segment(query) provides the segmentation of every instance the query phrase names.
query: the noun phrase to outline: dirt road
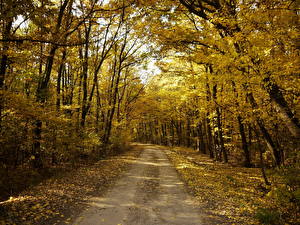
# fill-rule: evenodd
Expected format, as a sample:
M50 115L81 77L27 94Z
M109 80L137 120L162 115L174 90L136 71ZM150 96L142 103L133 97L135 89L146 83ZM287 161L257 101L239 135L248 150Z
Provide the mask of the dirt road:
M192 198L185 190L183 183L179 179L177 173L170 163L163 150L151 145L143 145L144 149L139 158L130 169L115 185L104 197L91 199L90 206L80 214L73 224L76 225L165 225L201 225L201 212Z

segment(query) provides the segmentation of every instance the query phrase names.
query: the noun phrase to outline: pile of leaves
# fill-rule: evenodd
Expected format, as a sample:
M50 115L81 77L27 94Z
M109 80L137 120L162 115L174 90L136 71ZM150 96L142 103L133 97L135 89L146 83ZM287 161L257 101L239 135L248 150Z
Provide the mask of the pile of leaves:
M206 214L212 217L224 217L231 224L280 224L296 224L300 222L297 218L295 209L288 214L293 214L289 221L284 220L276 207L273 188L265 185L259 168L245 168L222 163L214 161L207 156L199 153L191 149L185 148L174 148L167 153L169 158L172 162L183 180L196 197ZM269 209L274 209L273 211Z
M114 182L120 175L131 163L135 159L140 155L140 148L134 146L130 150L120 155L101 160L92 165L86 165L69 171L65 173L61 173L40 183L39 185L29 188L18 196L13 196L8 200L0 203L0 225L25 224L69 224L74 219L73 216L88 204L88 199L94 196L102 195Z

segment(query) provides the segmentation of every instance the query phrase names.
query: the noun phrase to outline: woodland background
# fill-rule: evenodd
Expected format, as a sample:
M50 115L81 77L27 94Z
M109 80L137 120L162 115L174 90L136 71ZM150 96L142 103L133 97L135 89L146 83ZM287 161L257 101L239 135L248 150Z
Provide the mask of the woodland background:
M296 225L299 214L300 191L299 186L299 139L300 135L299 114L300 83L299 78L299 1L287 0L155 0L124 0L120 1L88 0L0 0L0 7L0 151L0 199L4 200L45 176L50 176L53 169L60 167L72 167L88 161L95 161L123 151L130 141L149 142L162 145L191 147L217 161L247 167L260 167L264 181L261 187L272 203L258 212L260 220L272 225L272 218Z

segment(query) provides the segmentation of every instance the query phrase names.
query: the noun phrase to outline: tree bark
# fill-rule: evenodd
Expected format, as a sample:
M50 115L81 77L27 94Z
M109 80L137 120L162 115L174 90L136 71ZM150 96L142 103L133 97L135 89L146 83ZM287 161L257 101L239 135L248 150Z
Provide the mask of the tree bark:
M282 162L279 146L276 145L267 129L266 129L262 119L257 116L256 117L256 121L258 125L266 143L268 147L271 151L273 154L276 166L281 166ZM253 109L257 109L257 104L254 98L252 93L248 92L247 94L247 98L249 101Z
M249 168L252 167L250 153L248 146L245 130L245 129L244 125L242 121L242 118L239 114L237 118L238 121L240 134L242 142L242 148L244 152L245 161L244 162L244 166Z
M213 141L211 128L210 121L209 116L208 118L208 114L207 112L206 124L206 128L207 136L206 134L207 140L207 147L209 152L210 158L215 158L215 155L213 149L213 145L214 145Z
M264 151L262 146L261 145L259 134L259 133L255 127L254 129L256 136L256 138L258 142L259 153L260 159L260 166L262 174L263 177L266 185L271 185L271 184L268 179L265 171L265 166L263 156Z
M217 155L217 159L221 161L222 156L223 154L223 159L226 163L228 162L228 158L226 150L224 145L223 132L221 118L221 114L220 107L216 104L217 98L217 85L215 85L213 86L212 97L213 99L215 104L216 116L217 122L216 126L217 128L217 132L215 135L216 151Z
M62 76L64 68L64 65L66 57L66 51L64 48L62 55L61 63L59 67L57 78L57 83L56 92L57 96L56 101L56 107L57 111L60 111L61 99L61 84Z
M80 124L82 128L85 126L86 117L88 112L87 104L88 92L87 86L88 70L89 49L89 39L92 25L90 20L88 26L85 25L85 45L84 52L83 65L82 70L83 68L82 75L82 95L83 93L82 103L81 116L81 120Z
M206 145L204 141L204 132L202 131L202 127L203 127L202 123L199 123L197 129L197 135L199 139L199 148L198 150L204 154L206 154Z
M223 154L223 159L225 163L228 163L228 158L227 151L224 144L223 131L221 119L221 114L220 109L218 106L216 110L217 112L217 117L218 133L219 141L221 153Z
M271 100L273 106L277 112L278 114L282 119L289 131L293 136L295 138L300 138L300 124L298 118L296 118L294 114L289 107L287 102L284 97L282 92L276 83L271 81L270 78L266 78L263 80L265 85L264 86Z
M0 131L2 127L2 113L4 106L4 92L3 94L4 89L6 72L8 60L8 57L7 52L9 49L8 43L1 43L3 44L2 51L0 67ZM12 18L9 18L9 20L4 22L4 29L2 33L3 38L5 39L9 37L11 31L13 20L12 22Z
M186 145L187 147L191 147L191 130L190 123L190 119L187 119L186 135Z

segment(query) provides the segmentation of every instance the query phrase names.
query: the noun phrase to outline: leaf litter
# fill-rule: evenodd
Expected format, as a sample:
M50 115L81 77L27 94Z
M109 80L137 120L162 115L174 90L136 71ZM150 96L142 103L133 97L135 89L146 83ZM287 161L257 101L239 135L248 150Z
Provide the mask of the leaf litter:
M76 212L79 212L86 207L90 197L102 195L139 155L142 150L134 146L130 150L120 155L110 157L99 161L92 165L83 165L67 172L63 174L59 174L42 182L36 186L29 188L21 193L17 196L10 197L7 201L0 202L0 225L12 225L19 224L26 225L37 224L41 225L52 224L70 224L76 215Z

